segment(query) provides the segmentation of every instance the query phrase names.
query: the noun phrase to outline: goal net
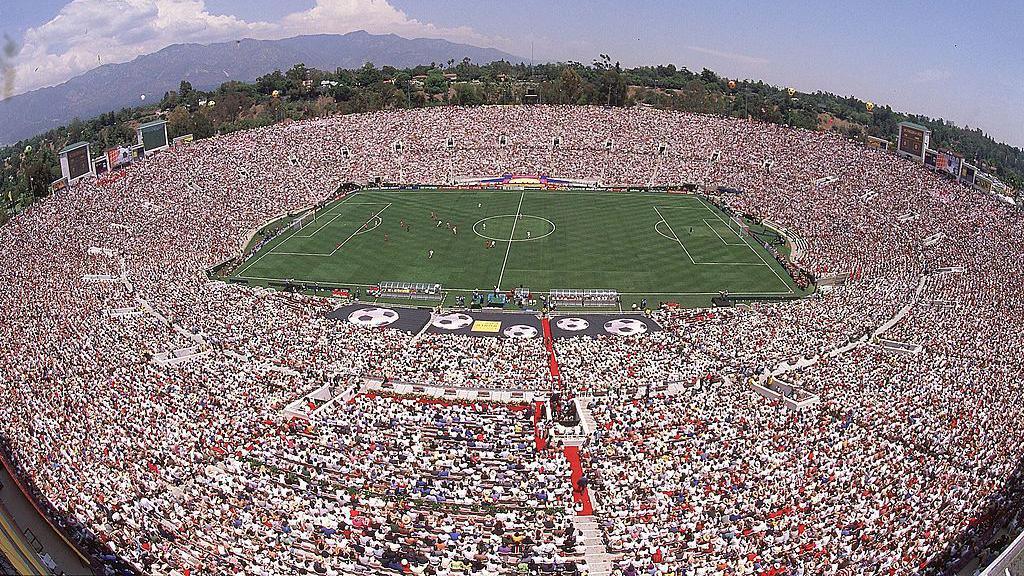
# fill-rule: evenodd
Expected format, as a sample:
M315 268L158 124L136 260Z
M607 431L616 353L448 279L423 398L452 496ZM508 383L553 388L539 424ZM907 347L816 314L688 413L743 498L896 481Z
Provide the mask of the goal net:
M746 223L741 216L737 215L733 215L731 218L732 223L735 225L734 228L739 234L744 235L750 236L750 228Z
M310 211L302 215L292 222L290 229L297 231L304 227L308 224L314 220L314 212Z

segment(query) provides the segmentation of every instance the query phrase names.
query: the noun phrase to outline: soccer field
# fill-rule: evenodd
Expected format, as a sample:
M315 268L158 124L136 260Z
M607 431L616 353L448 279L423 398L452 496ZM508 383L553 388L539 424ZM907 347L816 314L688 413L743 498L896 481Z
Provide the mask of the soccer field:
M706 304L723 289L737 295L800 296L786 272L767 252L718 209L697 195L587 191L423 190L361 190L323 208L313 220L272 240L236 269L233 277L257 284L290 281L359 288L385 281L440 283L448 294L524 286L539 294L554 289L614 289L622 294L624 307L646 296L652 303L677 300L685 305Z

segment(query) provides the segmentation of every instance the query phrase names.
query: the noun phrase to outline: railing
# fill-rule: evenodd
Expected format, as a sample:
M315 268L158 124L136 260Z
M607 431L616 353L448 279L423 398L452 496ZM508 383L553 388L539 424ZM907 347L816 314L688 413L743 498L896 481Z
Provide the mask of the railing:
M110 551L98 541L92 533L84 526L74 526L75 519L62 516L56 509L35 486L17 463L13 451L4 438L0 438L0 465L6 469L25 498L33 507L37 513L83 562L91 567L95 573L102 573L104 566L120 568L136 574L142 573L135 566L120 558L115 561L104 561L99 558L100 553L106 558L114 558Z
M1024 532L1022 532L1005 551L982 572L980 576L1024 576Z

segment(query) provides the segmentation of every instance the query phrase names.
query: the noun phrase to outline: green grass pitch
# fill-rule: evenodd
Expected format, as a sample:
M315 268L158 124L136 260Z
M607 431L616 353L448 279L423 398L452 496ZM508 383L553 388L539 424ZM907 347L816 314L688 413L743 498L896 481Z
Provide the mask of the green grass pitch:
M656 193L619 193L595 191L569 191L443 190L364 190L324 207L304 228L284 232L236 269L233 277L257 284L289 280L358 288L384 281L441 283L447 293L524 286L539 294L554 289L614 289L622 293L624 307L646 296L652 305L662 301L675 301L688 305L705 305L723 289L738 295L801 296L782 267L764 249L714 206L695 195ZM433 212L440 219L440 226L430 218Z

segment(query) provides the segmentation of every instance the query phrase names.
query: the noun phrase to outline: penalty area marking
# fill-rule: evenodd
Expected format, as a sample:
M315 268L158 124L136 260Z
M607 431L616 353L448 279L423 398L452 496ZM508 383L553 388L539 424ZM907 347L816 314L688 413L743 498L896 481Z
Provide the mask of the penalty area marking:
M382 220L378 215L372 220L373 226L366 228L364 223L364 229L360 229L360 230L356 232L356 236L370 232L378 227L382 224Z
M276 255L299 256L330 257L337 253L346 244L353 238L358 235L368 232L379 226L381 221L380 215L392 205L388 202L383 208L375 213L356 230L351 234L330 253L313 253L287 252L274 250L264 255L274 254ZM377 222L374 226L368 229L365 229L367 225L372 222Z
M701 219L721 241L724 245L729 246L749 246L743 242L728 242L714 227L708 219Z
M673 242L678 242L678 238L674 236L675 235L670 236L662 231L659 227L660 225L665 224L664 220L660 220L655 223L655 231L660 235L669 240Z
M654 228L657 233L670 241L678 243L683 249L694 265L734 266L747 266L766 267L771 268L763 259L759 262L696 262L692 257L680 239L675 235L674 231L662 215L662 219L656 222ZM719 234L719 238L728 246L745 246L750 248L749 244L729 244ZM659 226L663 224L667 229L669 233L665 233ZM661 214L657 207L654 207L656 211L661 217ZM781 294L791 294L792 290L788 291ZM705 220L705 224L710 225Z
M509 214L486 217L478 221L473 225L472 230L479 237L489 240L504 242L524 242L538 240L551 235L555 231L556 227L554 223L548 219L542 217L525 214L519 214L516 223L522 218L530 218L546 222L551 228L547 233L534 237L517 239L507 238L496 238L482 233L478 230L478 226L490 220L500 218L516 218L518 215ZM514 235L515 222L512 230Z
M760 253L752 246L746 238L740 235L737 231L733 230L731 225L723 219L720 215L710 208L699 196L698 199L703 206L720 220L760 259L763 264L771 270L776 277L787 289L790 294L794 293L792 288L782 277L774 267L770 265Z
M679 245L690 260L692 264L696 265L697 263L672 228L660 211L656 205L652 206L661 220L672 234L675 240ZM657 230L657 223L656 228Z
M334 213L331 211L340 206L346 206L373 205L378 206L385 205L390 206L391 203L379 202L345 202L343 201L327 210L327 214L322 214L321 217L334 216L318 227L313 232L306 234L294 234L288 239L295 238L310 238L314 237L318 234L326 227L334 223L339 218L351 212L344 210ZM303 230L316 224L316 220L315 219L301 229Z

